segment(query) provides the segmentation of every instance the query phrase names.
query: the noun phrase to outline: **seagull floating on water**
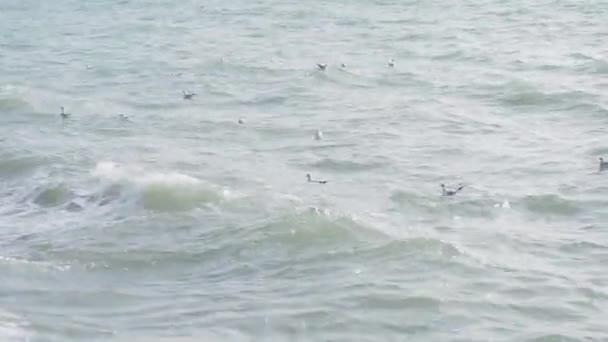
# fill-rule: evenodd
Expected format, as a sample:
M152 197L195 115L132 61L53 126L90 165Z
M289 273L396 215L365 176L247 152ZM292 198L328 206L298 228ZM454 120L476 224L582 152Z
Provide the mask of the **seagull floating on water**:
M71 114L65 113L63 105L61 108L60 106L61 111L60 115L62 118L63 119L67 119L70 115Z
M328 64L323 64L317 63L317 65L319 69L324 71L325 69L326 71L327 65Z
M121 118L123 120L129 120L130 118L130 116L126 114L122 113L120 115L119 113L119 118Z
M390 59L388 62L388 66L390 67L394 67L395 63L394 64L394 59Z
M308 172L306 176L309 183L314 183L325 184L328 182L325 180L313 180L310 174Z
M196 94L197 93L188 93L187 91L183 90L183 98L187 100L191 100Z
M346 64L344 63L342 63L341 66L342 68L346 68Z
M321 140L323 137L323 132L320 130L316 130L314 135L314 139L317 140Z
M600 172L604 170L608 169L608 162L604 161L602 157L600 157L599 160L599 170Z
M455 195L465 187L461 184L457 189L453 190L446 190L445 185L443 184L441 184L442 190L442 195L445 196L453 196Z
M238 121L239 124L244 124L244 120L241 118L239 118Z

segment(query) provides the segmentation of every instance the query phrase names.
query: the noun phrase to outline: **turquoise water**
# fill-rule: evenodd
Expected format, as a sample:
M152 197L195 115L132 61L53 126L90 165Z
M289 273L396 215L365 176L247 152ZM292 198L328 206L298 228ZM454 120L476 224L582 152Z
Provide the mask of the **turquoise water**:
M322 3L287 1L57 1L53 2L0 0L0 341L608 341L608 299L608 175L598 172L598 156L608 158L605 127L608 123L608 2L572 1L330 1ZM466 186L456 197L441 197L440 183ZM193 100L183 100L182 90L196 92ZM307 183L306 173L328 184ZM72 115L65 121L59 115L61 105ZM318 70L316 63L328 63L327 71Z

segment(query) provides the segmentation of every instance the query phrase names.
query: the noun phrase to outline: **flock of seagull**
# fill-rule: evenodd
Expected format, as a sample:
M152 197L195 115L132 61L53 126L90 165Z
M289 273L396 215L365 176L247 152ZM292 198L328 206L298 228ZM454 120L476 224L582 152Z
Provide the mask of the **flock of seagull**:
M441 184L442 196L454 196L461 191L465 187L461 183L456 189L452 190L446 188L445 184ZM310 174L307 174L306 176L309 183L314 183L325 184L328 182L325 180L316 180L312 179ZM329 65L323 63L317 63L318 70L325 71ZM322 137L322 131L317 130L315 134L315 139L319 141ZM388 67L394 67L395 63L394 59L389 59L387 63ZM343 62L339 67L346 68L346 66ZM608 162L606 162L606 166L608 169Z
M319 70L324 71L326 70L328 65L324 63L317 63L317 66ZM386 64L390 67L394 67L395 65L394 59L389 59L388 63ZM345 68L346 68L346 64L342 63L341 62L340 67Z
M453 190L447 189L445 185L441 183L442 196L454 196L464 189L464 185L460 184L457 188ZM323 180L313 179L309 172L306 176L308 183L327 184L328 182L327 180ZM183 98L185 100L192 100L196 93L185 90L182 90ZM69 118L71 114L65 112L65 109L62 105L61 109L60 116L64 120ZM321 140L323 137L323 132L320 130L316 130L314 134L314 140ZM608 162L604 162L602 158L598 158L600 159L600 171L608 169ZM317 63L317 66L320 71L325 71L329 65L326 64ZM124 120L129 120L130 117L126 114L122 113L118 117ZM393 59L390 59L387 63L388 67L394 67L395 63ZM239 117L238 122L240 124L244 124L244 120ZM343 62L339 67L345 68L346 66Z

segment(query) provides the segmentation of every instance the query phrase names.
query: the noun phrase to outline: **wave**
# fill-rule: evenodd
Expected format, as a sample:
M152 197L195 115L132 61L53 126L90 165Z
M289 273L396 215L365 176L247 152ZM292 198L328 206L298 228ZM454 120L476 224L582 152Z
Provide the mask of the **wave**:
M241 341L245 342L249 342L252 340L250 338L232 333L218 333L216 334L208 332L204 334L197 334L193 337L130 337L122 339L120 338L115 341L126 342L217 342L232 341L236 342Z
M59 265L44 261L37 261L5 256L0 256L0 267L5 268L9 267L28 268L32 268L38 270L42 272L53 271L61 271L59 272L67 271L71 269L71 265L67 264L61 264ZM2 271L5 273L5 270Z
M494 218L497 214L497 209L511 209L509 201L503 200L499 203L495 200L486 198L444 197L440 196L440 188L436 197L419 195L412 192L401 191L401 190L393 192L390 197L391 201L395 204L397 210L406 214L417 217L422 220L432 220L443 216L453 218L455 215L463 217Z
M571 201L554 194L548 194L544 195L531 195L524 197L521 201L525 209L532 213L538 214L549 215L566 216L573 215L581 211L581 207L577 206L575 201Z
M582 342L583 340L568 336L560 334L548 334L550 335L545 335L533 338L526 340L528 342L558 342L556 341L563 342Z
M577 241L575 242L571 242L565 243L559 247L560 250L566 252L585 253L600 252L604 252L608 254L608 246L597 242L589 241Z
M572 101L579 101L586 98L592 98L591 94L580 91L575 91L553 92L547 93L531 88L527 89L523 89L513 89L501 98L501 102L506 105L513 106L549 105L562 105L564 104L571 105Z
M486 97L497 100L502 104L510 107L533 106L547 106L558 109L569 109L573 104L586 103L594 103L597 97L596 95L584 91L576 90L552 91L545 90L541 87L531 83L518 80L492 85L486 85Z
M30 107L28 103L25 101L19 98L0 98L0 111L5 112L9 112L28 109Z
M310 206L308 209L300 209L293 213L277 218L270 223L259 226L255 231L258 243L276 245L276 243L298 249L314 249L316 257L325 257L329 253L335 255L346 253L348 258L360 258L369 261L373 259L381 260L398 259L405 255L412 255L443 259L465 254L459 248L452 244L435 238L418 236L396 239L390 234L379 228L362 221L351 215L337 213Z
M7 177L20 176L27 175L38 167L43 163L41 159L37 157L31 156L20 156L14 155L10 153L2 153L0 156L0 176Z
M326 158L319 161L308 165L315 168L328 170L332 170L344 172L354 172L365 171L380 168L384 166L384 163L372 162L358 162L347 160L342 160L330 159Z
M349 242L362 241L369 241L369 239L387 238L382 232L370 228L357 222L353 217L346 215L334 214L330 211L314 207L309 208L284 216L274 221L259 228L265 240L275 243L283 243L298 246L303 246L312 247L321 245L334 244L342 245Z
M377 78L356 73L351 68L350 70L347 64L346 68L341 68L336 65L334 66L329 66L327 72L323 72L316 70L308 74L314 82L320 81L346 87L350 89L358 88L359 89L372 89L377 82Z
M575 69L580 72L588 72L592 74L597 74L599 75L608 74L608 61L581 53L576 53L569 55L573 58L585 61Z
M608 118L608 108L606 108L600 104L596 103L584 102L576 102L571 105L563 108L565 110L574 111L582 113L590 113L600 118Z
M29 189L24 189L25 194L18 195L21 191L13 190L7 191L7 195L16 195L15 203L23 204L27 203L43 209L50 209L54 208L71 212L79 212L94 208L107 207L114 209L118 206L125 207L139 206L149 210L162 212L185 211L208 205L217 204L234 196L230 191L204 182L194 177L179 173L171 173L149 172L136 166L127 166L112 162L99 162L92 173L96 180L94 184L88 183L84 184L67 180L56 182L48 180ZM97 180L103 181L100 185Z
M366 259L376 258L379 260L386 260L388 256L394 258L406 255L412 257L430 259L449 259L456 256L465 255L458 247L451 243L434 238L428 237L414 237L406 239L394 240L370 248L362 252Z
M67 202L73 195L69 189L63 184L54 184L40 187L36 189L33 193L28 196L31 197L31 202L45 208L57 206L61 205Z
M107 195L108 190L104 189L100 194L84 195L79 195L65 183L51 183L38 186L27 194L21 201L21 203L30 203L44 209L59 208L71 212L79 212L84 210L90 203L95 203L101 206L105 205L112 200Z
M149 172L137 166L123 165L115 162L107 161L98 163L93 171L93 175L108 182L128 187L133 186L139 195L144 208L157 211L176 211L189 210L198 207L222 201L229 192L225 190L221 190L194 177L179 173L165 173Z
M239 104L247 106L260 106L279 105L283 104L290 99L286 96L276 95L259 95L251 98L239 100Z
M7 342L21 342L30 340L30 334L27 330L29 323L22 318L15 314L4 310L0 309L0 340Z

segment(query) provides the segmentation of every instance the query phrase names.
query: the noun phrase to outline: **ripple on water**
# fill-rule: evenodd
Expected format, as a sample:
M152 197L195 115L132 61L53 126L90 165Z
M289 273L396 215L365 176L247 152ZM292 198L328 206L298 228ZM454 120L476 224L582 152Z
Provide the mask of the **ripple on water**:
M382 168L382 167L386 165L382 162L375 162L371 161L367 162L359 162L351 160L345 160L325 158L321 160L307 165L314 168L322 169L320 170L336 171L344 173L353 172L359 172Z
M519 201L530 213L543 215L558 216L570 216L575 215L583 210L579 206L576 201L567 199L555 194L548 194L544 195L529 195L523 198Z
M8 152L6 153L0 153L0 176L8 178L15 178L30 174L35 171L39 167L44 165L44 158L31 155L17 155Z
M21 317L11 312L0 309L0 340L8 342L20 342L29 341L32 336L28 331L30 323L26 321Z

